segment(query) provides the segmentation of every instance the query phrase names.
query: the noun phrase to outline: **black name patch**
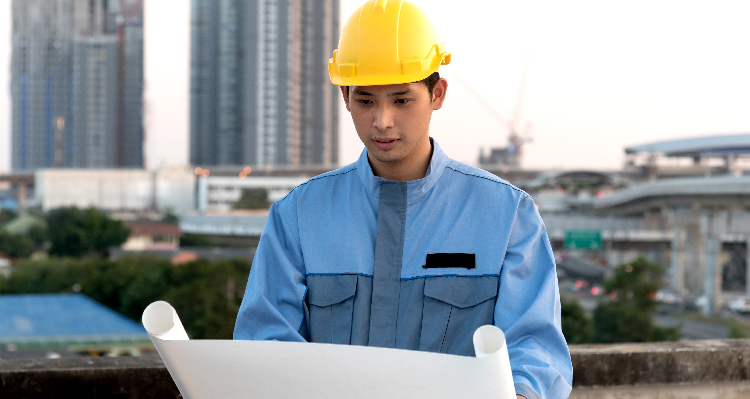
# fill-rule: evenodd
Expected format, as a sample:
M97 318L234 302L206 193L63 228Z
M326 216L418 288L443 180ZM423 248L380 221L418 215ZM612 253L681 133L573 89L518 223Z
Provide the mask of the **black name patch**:
M475 269L475 254L461 253L435 253L433 254L427 254L426 258L426 262L423 266L423 268L456 268Z

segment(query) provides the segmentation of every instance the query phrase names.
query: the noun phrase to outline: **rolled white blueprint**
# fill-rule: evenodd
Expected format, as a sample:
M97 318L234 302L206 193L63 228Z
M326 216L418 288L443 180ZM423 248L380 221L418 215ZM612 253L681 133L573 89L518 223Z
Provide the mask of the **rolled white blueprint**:
M189 340L187 334L174 308L168 303L164 301L157 301L150 304L144 311L142 318L142 322L149 335L164 340Z
M473 398L482 399L515 399L515 395L505 342L501 331L493 326L482 327L475 334L476 353L483 353L483 357L470 357L385 348L296 342L212 340L188 340L174 309L165 302L154 302L144 311L143 322L152 340L182 395L187 399L220 398L306 398L313 399L386 398L402 399L424 397L435 399ZM497 335L492 329L498 330L502 343L498 345Z
M485 325L477 329L473 336L473 341L475 352L477 358L490 358L493 363L493 367L498 369L497 377L502 380L501 385L503 388L502 397L515 397L514 383L512 377L512 372L505 337L501 329L493 325Z

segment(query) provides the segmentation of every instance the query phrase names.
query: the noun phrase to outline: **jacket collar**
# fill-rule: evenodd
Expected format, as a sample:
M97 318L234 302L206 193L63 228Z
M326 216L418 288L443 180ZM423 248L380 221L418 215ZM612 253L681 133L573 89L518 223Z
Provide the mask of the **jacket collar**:
M433 147L432 157L424 178L406 182L407 186L407 203L415 201L426 195L437 182L442 174L447 164L449 159L434 139L430 138L430 141ZM374 175L368 160L366 147L362 152L359 158L355 163L361 180L367 189L369 193L377 198L379 195L380 183L388 180Z

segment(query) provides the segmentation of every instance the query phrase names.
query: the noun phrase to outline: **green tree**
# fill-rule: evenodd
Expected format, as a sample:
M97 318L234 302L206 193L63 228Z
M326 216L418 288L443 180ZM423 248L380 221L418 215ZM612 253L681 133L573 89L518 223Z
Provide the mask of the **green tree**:
M620 342L642 342L658 340L676 340L680 338L679 330L673 327L663 328L653 325L652 315L656 307L655 295L661 284L665 271L661 266L642 257L640 257L629 263L617 266L614 270L614 274L603 282L605 292L610 295L611 300L600 302L594 312L594 341L603 343Z
M15 212L10 210L5 209L1 209L3 210L0 210L0 228L6 224L7 223L16 218L19 215Z
M198 339L231 339L235 320L251 265L247 260L227 260L212 262L201 260L174 267L168 260L141 256L124 258L113 261L95 257L79 258L53 258L43 261L21 263L9 279L0 280L0 293L33 293L78 291L134 320L139 320L146 306L156 300L166 300L176 308L190 337Z
M50 255L77 257L90 254L105 254L109 247L118 246L125 242L129 235L129 231L121 221L111 219L102 212L94 208L80 209L73 207L67 207L50 211L47 216L48 229L51 246L49 251Z
M561 314L562 330L568 344L578 344L591 343L593 336L593 326L591 320L585 313L583 309L576 300L568 301L561 299Z
M233 205L234 209L269 209L271 204L268 199L268 194L267 189L259 188L244 189L241 198Z
M249 263L245 261L220 261L212 263L202 259L177 267L174 274L175 287L165 294L165 300L174 306L181 318L186 323L185 327L190 337L219 338L227 339L232 337L235 322L244 289L238 290L238 286L244 286L249 270Z
M177 215L170 209L165 214L162 218L161 221L163 223L179 223L179 216Z
M29 238L23 235L16 234L12 234L0 231L0 250L9 256L15 258L27 258L34 252L35 246L34 242Z
M47 232L47 228L43 224L35 223L30 226L26 235L30 239L38 246L40 246L45 243L48 237Z
M187 233L180 236L180 247L212 247L217 246L212 240L207 237L203 235Z

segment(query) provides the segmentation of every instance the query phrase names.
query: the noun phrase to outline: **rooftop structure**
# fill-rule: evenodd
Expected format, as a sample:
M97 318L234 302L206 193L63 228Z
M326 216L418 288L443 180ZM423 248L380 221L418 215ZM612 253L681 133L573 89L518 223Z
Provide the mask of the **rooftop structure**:
M65 294L28 294L16 295L12 294L0 295L0 331L0 345L23 349L66 348L70 350L87 352L93 348L125 346L148 346L150 341L143 327L138 323L104 306L82 294L74 293Z
M710 178L696 177L665 179L638 184L619 191L595 201L595 208L605 210L619 214L638 214L667 207L692 207L697 203L704 207L715 208L725 208L734 207L738 209L750 209L750 176L715 176Z
M645 153L659 153L673 157L681 157L722 156L731 154L735 155L750 155L750 134L736 134L732 135L727 135L707 136L655 142L632 146L625 149L626 154Z
M652 179L656 178L680 175L701 175L730 174L739 175L750 172L750 134L724 134L663 141L636 145L625 148L627 156L626 169L635 167L643 170L646 176Z

